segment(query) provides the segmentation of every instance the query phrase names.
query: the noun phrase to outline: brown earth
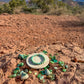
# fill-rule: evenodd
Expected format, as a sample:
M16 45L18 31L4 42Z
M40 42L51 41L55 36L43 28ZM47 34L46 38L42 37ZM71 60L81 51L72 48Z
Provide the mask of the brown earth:
M84 50L80 48L84 48L84 25L81 24L79 19L77 17L73 16L67 16L69 15L63 16L52 16L42 15L38 15L22 14L14 15L2 14L4 15L0 15L0 84L26 84L31 83L29 84L34 84L34 80L37 80L36 83L36 84L40 84L39 83L38 81L35 76L32 80L30 77L30 79L24 82L25 81L16 82L14 78L12 79L7 78L11 73L14 68L16 67L17 63L19 63L19 59L18 61L17 58L18 54L27 54L35 52L39 52L43 50L47 50L50 53L54 54L59 53L59 55L58 60L62 60L69 65L69 69L67 72L65 73L59 72L60 76L56 74L57 80L56 80L53 82L47 81L46 84L48 83L53 84L83 84L84 82L83 76L84 72L84 65L81 63L74 63L70 60L75 57L79 59L84 61ZM70 67L72 67L72 70L70 70L71 69ZM64 77L67 76L69 77Z

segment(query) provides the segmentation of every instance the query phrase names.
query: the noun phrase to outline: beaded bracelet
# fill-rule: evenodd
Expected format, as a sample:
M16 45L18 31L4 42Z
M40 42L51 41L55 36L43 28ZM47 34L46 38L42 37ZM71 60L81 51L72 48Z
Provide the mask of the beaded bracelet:
M41 65L40 64L44 63L45 59L43 55L39 54L37 54L31 57L32 64L33 63L37 65ZM35 56L39 56L43 58L43 61L38 63L34 62L33 59Z

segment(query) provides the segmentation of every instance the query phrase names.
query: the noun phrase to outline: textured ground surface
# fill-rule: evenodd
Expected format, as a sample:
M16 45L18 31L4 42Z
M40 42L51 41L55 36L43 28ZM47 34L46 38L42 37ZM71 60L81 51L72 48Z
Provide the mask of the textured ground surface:
M24 81L16 82L15 78L11 79L8 79L7 76L9 76L14 68L16 67L17 63L19 63L19 59L18 61L17 58L18 54L27 54L35 52L39 52L46 49L48 52L49 53L56 54L58 51L59 55L57 58L58 60L62 60L69 65L69 68L66 73L64 73L58 70L56 74L56 80L52 82L48 81L47 80L46 84L83 84L84 82L83 76L84 72L84 64L82 63L75 63L70 60L75 57L80 60L83 60L84 62L84 50L80 48L84 48L84 26L82 26L78 18L77 17L69 16L55 16L37 15L20 14L18 15L10 15L4 14L6 15L0 15L0 84L39 84L38 79L33 75L26 81ZM78 43L79 45L79 46L77 45ZM58 41L60 42L57 42ZM60 74L57 74L58 73Z

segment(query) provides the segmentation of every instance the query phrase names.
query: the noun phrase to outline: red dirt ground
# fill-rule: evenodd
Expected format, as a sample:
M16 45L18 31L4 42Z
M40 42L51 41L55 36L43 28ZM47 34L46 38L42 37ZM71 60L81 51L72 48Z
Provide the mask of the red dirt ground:
M62 60L69 65L69 68L67 72L65 73L58 71L56 74L57 79L53 82L47 81L47 83L45 84L83 84L84 82L83 76L84 70L84 65L81 63L73 63L71 60L72 58L77 57L77 59L82 60L84 61L84 49L80 49L83 48L84 48L84 25L81 24L79 19L77 18L78 17L65 15L61 16L57 16L39 15L21 14L17 14L13 15L3 14L4 15L0 15L0 84L40 84L38 81L38 79L32 75L30 77L27 81L24 81L16 82L15 79L8 79L8 77L16 67L16 66L20 61L21 60L17 60L18 54L27 54L32 53L39 52L43 50L48 50L48 52L53 54L59 53L59 56L57 56L58 60ZM81 48L78 47L80 46ZM78 44L80 45L77 45ZM67 76L69 77L66 77Z
M25 45L26 47L33 46L37 46L49 44L55 43L56 41L67 42L75 42L82 46L83 48L84 44L84 26L82 26L78 18L74 16L55 16L39 15L34 15L24 14L20 14L18 15L0 15L0 47L3 46L1 47L5 46L3 47L11 46L15 46L19 48L21 45Z

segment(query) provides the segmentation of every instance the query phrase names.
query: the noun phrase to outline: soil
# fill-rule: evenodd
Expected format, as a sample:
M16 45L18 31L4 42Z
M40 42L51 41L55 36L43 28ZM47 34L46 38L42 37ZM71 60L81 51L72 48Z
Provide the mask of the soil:
M8 77L16 67L16 65L21 61L17 59L17 58L19 54L29 54L37 52L41 52L43 50L47 50L49 54L50 53L54 55L57 53L59 53L59 55L57 57L58 60L61 60L68 64L69 68L67 71L67 72L58 71L56 74L56 79L55 81L51 81L47 80L46 83L47 84L83 84L84 82L83 76L84 72L84 67L83 63L76 62L72 62L72 60L74 57L80 60L84 61L84 25L81 24L79 19L77 18L78 17L65 15L61 16L57 16L39 15L21 14L17 14L11 15L7 14L3 14L1 15L0 16L0 84L40 84L40 83L37 78L33 75L31 75L29 79L25 81L23 81L17 82L15 78L11 79L8 78ZM58 73L60 74L57 74Z

